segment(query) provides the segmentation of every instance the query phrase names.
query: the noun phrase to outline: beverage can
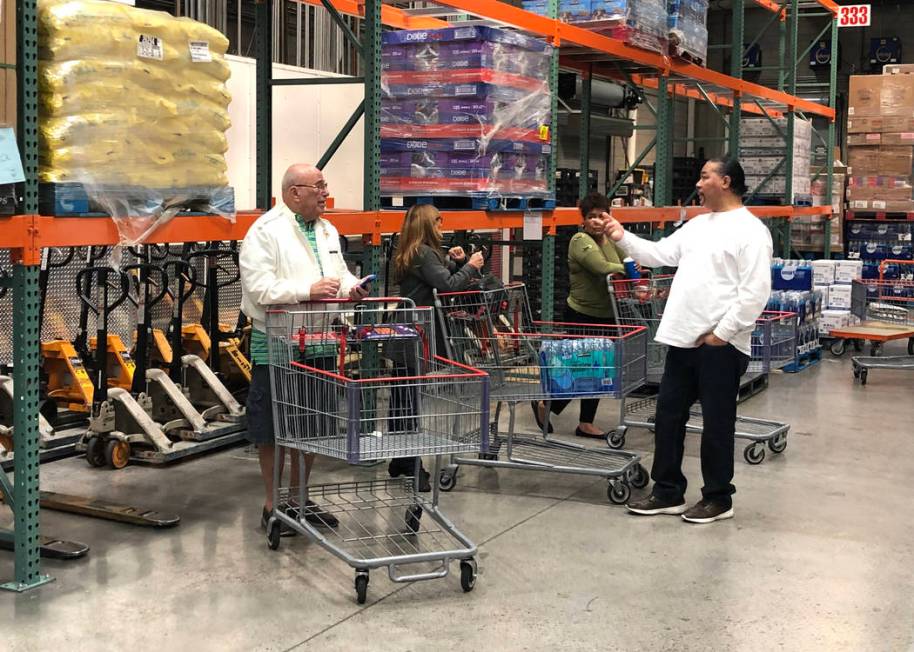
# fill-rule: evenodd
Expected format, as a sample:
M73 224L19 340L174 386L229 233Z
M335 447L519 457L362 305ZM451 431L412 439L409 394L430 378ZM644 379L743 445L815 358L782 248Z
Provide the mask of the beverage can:
M626 277L630 279L637 279L641 278L640 272L637 265L631 257L627 257L623 260L623 264L625 269Z

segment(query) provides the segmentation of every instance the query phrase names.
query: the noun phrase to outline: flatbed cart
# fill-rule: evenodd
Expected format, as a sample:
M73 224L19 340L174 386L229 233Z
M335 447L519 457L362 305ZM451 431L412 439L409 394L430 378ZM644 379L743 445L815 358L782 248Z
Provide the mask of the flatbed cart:
M841 337L853 337L871 342L871 356L854 356L852 360L854 378L865 386L870 369L914 370L914 261L886 260L880 266L880 277L879 281L855 280L852 289L852 314L865 321L856 326L833 331L832 334ZM908 339L907 356L880 356L881 348L885 342ZM886 272L890 265L898 271L898 278L886 279Z
M650 335L647 347L648 377L658 383L663 373L667 346L654 340L672 283L672 275L661 275L637 280L626 279L612 282L612 298L620 323L646 326ZM752 353L747 373L765 373L793 362L795 358L797 333L797 314L765 311L759 319L752 337ZM776 455L786 450L789 425L781 422L737 415L735 438L749 441L743 451L744 460L751 465L760 464L766 457L765 445ZM619 426L607 433L607 444L614 449L624 447L628 427L642 427L653 431L656 411L656 397L622 398ZM690 418L686 425L687 432L700 433L704 430L700 406L696 403L690 411Z
M313 453L344 460L351 464L391 457L434 456L437 475L442 455L485 451L488 445L489 379L486 373L435 355L434 315L432 308L416 308L409 299L364 299L358 303L334 300L269 311L266 318L278 468L285 447L295 455ZM268 545L273 550L279 548L281 523L305 535L354 569L358 604L365 603L370 570L385 567L392 582L409 582L446 577L451 561L459 561L461 586L466 593L475 587L477 547L438 509L439 491L436 485L429 499L419 493L417 477L336 483L308 486L303 476L282 485L278 473L274 480L274 513L268 524ZM338 527L327 527L320 512L312 513L309 498L338 520Z
M621 398L642 385L645 378L646 328L638 326L590 325L533 321L524 284L516 282L499 289L436 293L436 308L450 359L488 371L491 378L491 400L497 403L489 452L473 457L455 455L437 477L439 488L448 492L456 486L459 467L465 465L572 474L606 478L608 499L615 504L626 504L632 487L643 488L649 479L637 453L590 448L549 436L549 407L553 400L573 400L592 398ZM519 435L515 432L517 403L545 401L547 416L538 436ZM503 434L498 431L499 417L504 404L509 410L509 429Z

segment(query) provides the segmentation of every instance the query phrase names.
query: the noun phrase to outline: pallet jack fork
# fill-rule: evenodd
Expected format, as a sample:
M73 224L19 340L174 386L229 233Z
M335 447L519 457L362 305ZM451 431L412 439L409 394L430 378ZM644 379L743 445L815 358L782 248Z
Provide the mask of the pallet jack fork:
M169 261L165 266L168 270L175 268L176 285L173 300L173 311L168 333L172 352L172 359L168 369L169 377L185 389L193 406L199 410L206 421L218 421L238 429L243 428L245 412L244 408L228 389L213 369L200 356L186 352L185 345L183 318L184 305L200 285L196 279L196 271L189 261L192 256L211 254L211 250L191 253L181 260Z

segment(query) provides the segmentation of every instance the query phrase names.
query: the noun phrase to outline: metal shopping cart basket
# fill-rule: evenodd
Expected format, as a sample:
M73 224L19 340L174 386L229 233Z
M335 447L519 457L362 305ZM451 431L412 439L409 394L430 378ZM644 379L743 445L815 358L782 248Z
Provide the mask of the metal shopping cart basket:
M880 280L854 280L851 301L852 313L861 320L861 324L842 330L841 337L853 332L861 339L871 340L871 356L853 356L852 361L854 378L860 381L863 386L867 384L869 369L914 370L914 261L886 260L880 266ZM880 356L881 348L886 341L907 339L908 356Z
M576 474L603 477L609 481L607 493L610 501L616 504L627 503L632 486L642 488L648 483L648 474L635 453L589 448L548 436L548 418L540 436L520 436L515 433L516 406L520 402L544 400L548 404L553 400L591 398L621 398L644 383L647 330L640 326L588 325L533 321L524 284L512 284L499 289L436 293L436 307L450 358L489 373L491 398L497 405L492 425L492 441L489 451L477 457L454 455L438 477L439 488L449 492L456 484L459 465L471 465ZM497 429L502 405L507 405L509 412L508 432L503 434Z
M664 368L667 346L654 340L672 284L673 275L660 275L648 278L619 280L612 283L612 299L620 323L647 327L651 337L647 347L648 382L659 384ZM752 352L748 372L765 373L785 366L795 360L798 323L796 313L765 312L759 319L752 336ZM773 453L782 453L786 448L789 425L775 421L737 415L735 437L749 441L743 452L744 458L749 464L759 464L765 459L765 444ZM607 444L615 449L624 447L628 427L653 428L656 410L656 396L622 399L619 426L607 433ZM703 425L700 407L696 404L692 409L686 428L688 432L702 433Z
M488 445L489 377L483 372L435 355L434 314L432 308L417 308L404 299L366 299L358 302L323 301L267 312L267 330L278 464L281 447L294 449L293 454L314 453L355 463L382 458L433 455L437 474L441 455L485 451ZM268 525L268 544L275 550L279 544L280 522L309 537L356 570L355 585L359 604L365 601L370 569L387 567L391 581L406 582L446 577L451 561L460 560L462 588L471 591L476 579L476 546L438 509L439 488L434 487L430 500L419 495L416 478L361 481L310 486L300 477L281 487L278 476L274 481L274 516ZM338 528L319 530L308 522L308 497L339 519Z

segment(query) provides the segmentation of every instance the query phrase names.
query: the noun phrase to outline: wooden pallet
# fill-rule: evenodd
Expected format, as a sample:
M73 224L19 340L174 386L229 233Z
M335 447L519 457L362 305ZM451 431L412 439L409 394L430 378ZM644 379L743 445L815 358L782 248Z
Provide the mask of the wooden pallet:
M914 221L914 211L908 212L867 211L855 210L845 210L845 220L874 220L897 221Z

